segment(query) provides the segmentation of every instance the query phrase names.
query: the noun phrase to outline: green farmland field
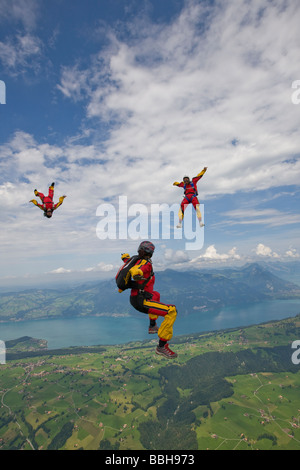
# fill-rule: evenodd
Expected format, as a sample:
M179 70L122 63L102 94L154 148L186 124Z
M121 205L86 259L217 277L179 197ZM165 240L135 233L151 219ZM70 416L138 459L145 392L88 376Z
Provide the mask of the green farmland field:
M19 352L16 344L7 354L7 363L0 365L0 449L44 450L49 449L78 450L114 449L123 450L205 450L249 450L253 449L280 450L300 450L300 365L293 364L291 343L300 338L300 316L250 327L173 338L172 346L179 354L173 362L155 355L156 340L105 347L74 348L57 351L24 351L24 342Z

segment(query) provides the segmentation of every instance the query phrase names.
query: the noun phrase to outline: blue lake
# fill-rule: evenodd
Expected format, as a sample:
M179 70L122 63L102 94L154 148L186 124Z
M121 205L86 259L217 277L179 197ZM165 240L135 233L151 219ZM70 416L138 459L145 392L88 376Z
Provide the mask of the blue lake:
M0 340L5 341L26 336L48 340L48 349L76 346L123 344L132 341L142 341L146 339L153 339L157 336L148 334L148 316L134 312L132 316L123 317L109 316L87 317L68 319L37 320L18 322L8 322L0 323ZM179 313L174 326L174 336L210 331L262 323L294 316L300 313L300 300L279 300L252 304L247 306L227 307L217 312L212 313L196 311L187 316L181 317ZM160 318L157 323L160 324Z

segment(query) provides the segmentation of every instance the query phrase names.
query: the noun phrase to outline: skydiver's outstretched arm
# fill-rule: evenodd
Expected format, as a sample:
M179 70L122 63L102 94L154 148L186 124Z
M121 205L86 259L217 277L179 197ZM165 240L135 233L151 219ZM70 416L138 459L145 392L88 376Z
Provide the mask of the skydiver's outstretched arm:
M207 170L207 167L204 167L202 171L198 174L197 175L196 177L200 178L199 179L204 175Z
M57 209L63 202L64 198L68 197L65 195L63 197L62 195L59 199L59 202L58 203L54 205L53 210Z
M193 180L197 178L197 181L204 175L207 170L207 167L204 167L202 171L196 175L197 176L193 178ZM174 186L183 187L184 187L184 183L183 181L179 183L179 181L178 183L177 181L173 183Z

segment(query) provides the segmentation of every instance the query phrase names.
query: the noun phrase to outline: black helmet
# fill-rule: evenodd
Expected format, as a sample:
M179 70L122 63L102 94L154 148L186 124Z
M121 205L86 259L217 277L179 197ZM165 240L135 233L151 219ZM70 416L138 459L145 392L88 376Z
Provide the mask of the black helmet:
M48 218L51 218L52 216L52 210L51 213L46 212L48 211L44 211L44 216Z
M152 255L154 252L155 248L154 244L149 241L145 241L141 242L138 248L138 252L142 251L146 254L152 256Z

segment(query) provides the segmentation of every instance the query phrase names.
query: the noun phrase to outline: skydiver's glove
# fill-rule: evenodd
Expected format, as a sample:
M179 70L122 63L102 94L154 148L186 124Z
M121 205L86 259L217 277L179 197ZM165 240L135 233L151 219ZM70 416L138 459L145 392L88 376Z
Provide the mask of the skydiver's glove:
M204 167L202 171L197 175L197 177L202 176L203 176L206 171L207 171L207 167Z
M121 258L124 262L131 257L130 256L128 253L123 253L122 255L121 253Z
M133 266L129 271L131 275L134 280L139 280L143 279L143 271L137 267L135 266Z
M33 200L28 201L31 202L35 205L37 205L37 201L33 199Z
M175 186L177 186L181 183L177 182L174 182L173 185Z

